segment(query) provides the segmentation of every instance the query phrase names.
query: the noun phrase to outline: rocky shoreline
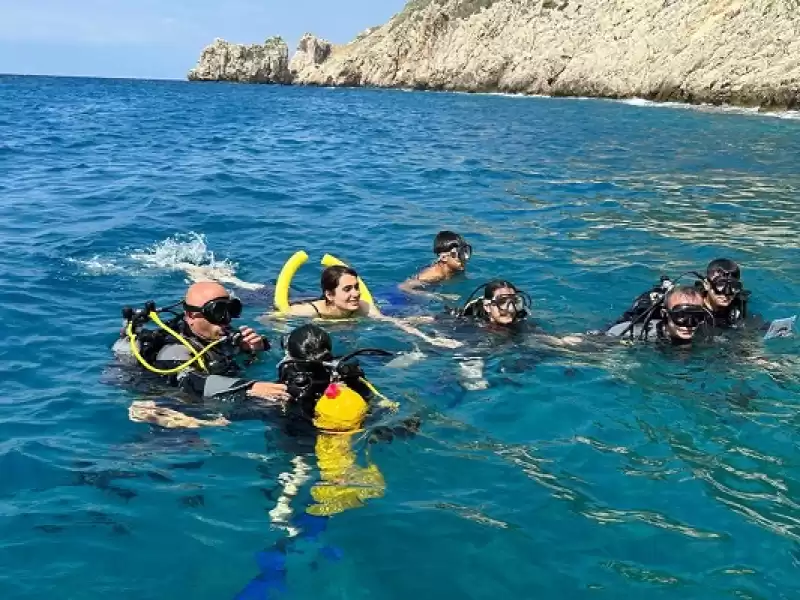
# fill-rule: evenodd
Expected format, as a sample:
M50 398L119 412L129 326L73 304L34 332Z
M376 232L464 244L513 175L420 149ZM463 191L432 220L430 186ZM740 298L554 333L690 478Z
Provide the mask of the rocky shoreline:
M347 45L335 45L306 33L290 61L287 45L279 38L270 38L265 44L241 45L219 40L205 48L198 64L189 74L189 80L333 86L358 86L612 98L642 98L650 100L733 105L775 110L800 108L800 8L794 0L414 0L383 26L368 29Z

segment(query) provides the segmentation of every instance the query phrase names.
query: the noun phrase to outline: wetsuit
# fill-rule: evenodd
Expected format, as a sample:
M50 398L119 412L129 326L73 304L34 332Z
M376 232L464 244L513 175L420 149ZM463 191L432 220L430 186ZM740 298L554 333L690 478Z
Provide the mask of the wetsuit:
M668 339L664 331L664 321L657 319L637 322L631 327L632 321L629 320L620 322L613 325L604 332L606 336L615 337L624 337L637 340L654 341L664 341Z
M717 310L713 312L713 325L717 328L739 328L743 327L747 316L747 299L740 294L735 297L733 301L728 307Z
M315 403L325 392L332 380L332 372L320 363L293 363L289 362L279 367L279 383L286 384L288 392L292 398L290 413L309 423L313 420ZM343 383L360 395L369 403L374 398L371 390L361 380L365 375L357 362L353 361L346 366L347 371L342 379Z
M207 352L202 357L207 369L205 370L196 362L175 374L160 376L171 385L176 387L196 398L210 398L220 395L238 393L244 394L253 385L253 381L241 377L242 369L235 359L241 353L240 349L227 342L222 342ZM145 359L156 368L166 370L174 368L190 360L194 356L182 343L165 332L160 330L154 331L142 331L136 336L140 351ZM182 317L177 317L167 324L199 351L209 343L195 335ZM136 361L131 352L129 339L123 335L114 345L113 349L117 357L128 362Z

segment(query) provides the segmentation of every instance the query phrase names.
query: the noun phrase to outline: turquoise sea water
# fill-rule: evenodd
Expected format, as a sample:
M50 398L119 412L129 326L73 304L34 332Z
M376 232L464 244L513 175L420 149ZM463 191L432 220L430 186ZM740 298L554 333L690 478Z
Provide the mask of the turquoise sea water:
M258 572L253 554L286 536L269 521L291 453L274 428L254 420L195 432L165 432L128 420L127 406L142 396L120 385L108 353L120 326L120 306L152 299L164 304L181 296L187 277L176 265L187 261L228 269L245 281L270 282L293 250L305 248L312 258L297 276L298 293L315 291L319 256L328 251L357 266L373 291L388 288L429 260L432 236L445 227L464 233L476 250L466 278L443 291L464 294L491 276L508 277L533 295L535 317L549 332L576 332L603 326L663 272L676 274L724 254L742 263L754 310L771 319L799 313L800 121L598 101L130 81L0 77L0 328L0 599L230 599ZM385 496L333 518L320 542L341 549L339 561L317 559L313 544L288 559L288 597L301 599L556 598L796 598L800 592L800 365L798 340L732 336L716 345L683 352L613 346L601 351L556 351L487 343L469 353L431 348L386 325L364 323L333 326L338 350L372 344L413 355L404 369L367 364L373 382L424 422L417 438L372 446L369 454L388 484ZM484 357L488 389L465 390L458 373L466 353ZM272 379L278 351L252 368L255 376ZM250 305L245 316L253 321L265 307ZM266 330L277 341L282 324Z

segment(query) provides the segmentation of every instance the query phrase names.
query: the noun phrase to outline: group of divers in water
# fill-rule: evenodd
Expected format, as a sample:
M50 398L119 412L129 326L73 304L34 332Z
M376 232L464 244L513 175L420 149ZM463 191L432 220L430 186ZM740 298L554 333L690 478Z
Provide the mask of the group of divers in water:
M158 385L179 389L172 399L159 394L158 401L135 401L130 410L131 419L164 427L191 428L222 425L254 414L272 416L287 436L313 438L321 480L311 488L311 503L288 530L320 531L318 520L360 505L368 498L383 495L383 477L374 465L359 467L353 444L362 438L372 442L411 436L420 428L420 418L410 417L393 426L368 427L370 420L397 409L397 404L382 394L368 379L357 358L364 355L393 356L389 351L366 347L335 357L331 335L316 323L303 324L280 338L284 355L278 364L276 382L246 379L244 372L256 356L271 349L268 339L247 326L233 327L233 321L242 315L242 301L217 281L193 282L181 301L161 309L151 302L138 309L123 308L124 327L113 348L117 359L153 374ZM534 335L548 346L574 348L606 338L686 347L701 334L711 338L719 329L750 328L767 331L768 338L791 334L794 318L767 323L748 314L749 293L743 285L740 267L732 260L721 258L710 261L703 274L693 271L673 280L662 275L660 282L637 297L629 309L604 330L561 336L542 334L533 323L531 296L509 280L497 279L479 286L461 306L446 309L449 318L476 326L476 331ZM274 288L274 312L264 317L306 317L316 321L367 318L385 321L433 345L453 349L463 344L442 334L428 335L418 325L437 322L434 316L393 317L383 312L355 270L328 254L323 259L320 297L290 303L289 290L293 275L309 257L300 250L287 261ZM442 299L429 289L464 273L472 256L472 247L460 234L441 230L433 241L434 262L398 286L389 303L401 304L403 298L431 296ZM252 592L270 584L269 569L262 564L261 574L247 587ZM271 514L276 521L290 512L288 495L281 498ZM307 481L308 468L295 465L295 477ZM687 275L695 278L691 284L678 284Z

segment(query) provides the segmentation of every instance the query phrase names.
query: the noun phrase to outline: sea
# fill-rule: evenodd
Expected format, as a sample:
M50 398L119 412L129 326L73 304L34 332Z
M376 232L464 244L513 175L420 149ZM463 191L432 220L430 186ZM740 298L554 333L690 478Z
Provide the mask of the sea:
M537 330L557 337L601 329L665 275L676 277L724 256L740 263L752 313L768 321L800 314L800 124L795 115L598 100L129 80L0 76L0 599L11 600L234 599L254 581L280 581L259 596L304 600L553 599L795 599L800 595L800 343L796 335L769 339L758 328L727 332L689 349L620 342L560 348L531 335L506 339L483 329L456 328L442 315L489 279L508 279L530 295ZM198 271L223 280L245 303L241 322L257 326L273 348L248 368L252 379L275 380L283 335L302 322L258 318L271 310L273 285L285 261L299 249L310 256L293 281L293 298L318 294L321 257L327 252L355 267L378 302L433 259L432 240L440 229L460 232L474 248L467 271L435 291L445 295L401 306L398 313L438 318L418 326L429 335L460 335L458 350L434 346L383 321L326 323L338 355L364 346L387 349L393 358L362 357L368 378L401 407L367 426L389 429L413 416L421 423L415 435L358 435L351 446L353 469L382 476L379 493L359 494L347 478L325 479L314 458L270 418L234 420L228 426L174 429L132 420L128 407L177 395L170 387L143 390L110 352L122 326L122 308L176 303ZM320 485L343 488L351 502L324 520L325 530L309 536L273 516L282 500L291 516L305 515Z

